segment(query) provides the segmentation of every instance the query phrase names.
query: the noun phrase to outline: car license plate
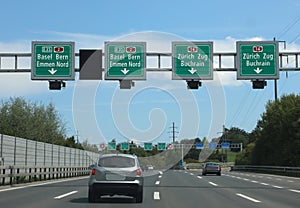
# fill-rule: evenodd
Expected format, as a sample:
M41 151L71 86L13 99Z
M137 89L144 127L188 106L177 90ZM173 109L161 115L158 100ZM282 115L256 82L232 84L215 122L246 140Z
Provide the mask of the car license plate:
M116 174L108 173L106 175L106 180L116 181L120 181L125 180L125 176L120 175Z

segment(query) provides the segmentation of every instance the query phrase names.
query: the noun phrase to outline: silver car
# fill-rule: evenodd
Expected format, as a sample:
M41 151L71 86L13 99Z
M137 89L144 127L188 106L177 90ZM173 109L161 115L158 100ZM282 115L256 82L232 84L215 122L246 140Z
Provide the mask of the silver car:
M90 175L88 186L88 198L89 202L94 202L102 196L106 196L123 195L133 197L135 198L137 203L142 203L143 199L143 181L142 170L139 164L138 158L134 155L124 154L106 154L100 156L98 160L97 164L93 165Z
M221 165L219 163L211 162L207 162L203 165L202 174L202 175L211 174L216 174L220 176L221 176Z

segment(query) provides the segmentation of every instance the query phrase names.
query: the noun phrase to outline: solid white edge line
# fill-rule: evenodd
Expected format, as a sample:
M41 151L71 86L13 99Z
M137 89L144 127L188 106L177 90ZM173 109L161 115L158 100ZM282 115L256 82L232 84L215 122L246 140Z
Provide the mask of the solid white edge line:
M258 203L262 201L260 201L255 199L242 194L237 193L236 195L248 200L252 201L253 202Z
M290 189L289 190L296 193L300 193L300 190Z
M212 182L210 182L208 183L214 186L218 186L218 185Z
M53 198L55 199L61 199L70 195L77 193L79 191L73 191L68 193L55 197Z
M160 192L154 192L153 196L154 200L160 200Z
M83 179L88 178L88 176L84 176L84 177L75 178L71 178L64 180L52 181L43 183L33 184L28 185L24 186L16 187L12 187L4 189L0 189L0 192L10 191L15 190L27 188L32 187L36 187L46 185L52 184L65 182L79 180Z

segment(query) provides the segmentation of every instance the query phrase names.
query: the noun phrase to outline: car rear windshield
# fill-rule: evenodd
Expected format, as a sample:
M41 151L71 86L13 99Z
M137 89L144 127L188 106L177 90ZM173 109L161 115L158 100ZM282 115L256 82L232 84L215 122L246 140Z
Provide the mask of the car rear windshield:
M134 167L135 165L135 159L133 158L117 156L113 156L111 157L104 157L99 159L98 165L102 167L107 167L112 168L116 167L117 168L121 168Z
M219 166L219 164L217 163L207 163L207 166Z

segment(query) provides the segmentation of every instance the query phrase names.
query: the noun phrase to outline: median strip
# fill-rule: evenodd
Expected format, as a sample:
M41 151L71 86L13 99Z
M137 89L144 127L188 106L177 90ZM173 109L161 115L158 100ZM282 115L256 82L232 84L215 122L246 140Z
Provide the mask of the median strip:
M242 194L237 193L236 195L248 200L252 201L253 202L258 203L262 201L260 201L255 199Z
M79 191L73 191L68 193L55 197L53 198L55 199L61 199L70 195L77 193Z

